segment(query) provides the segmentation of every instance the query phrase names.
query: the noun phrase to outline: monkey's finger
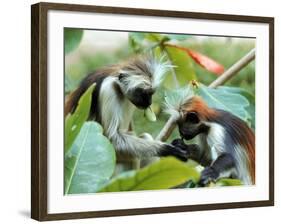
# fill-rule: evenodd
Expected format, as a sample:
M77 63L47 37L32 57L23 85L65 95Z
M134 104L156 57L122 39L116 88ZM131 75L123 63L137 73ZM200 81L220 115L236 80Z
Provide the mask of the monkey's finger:
M173 145L179 145L184 144L183 139L182 141L179 137L178 139L174 139L171 143Z
M174 155L175 156L182 161L186 162L187 161L189 157L189 153L185 150L183 150L180 148L176 147L173 151Z

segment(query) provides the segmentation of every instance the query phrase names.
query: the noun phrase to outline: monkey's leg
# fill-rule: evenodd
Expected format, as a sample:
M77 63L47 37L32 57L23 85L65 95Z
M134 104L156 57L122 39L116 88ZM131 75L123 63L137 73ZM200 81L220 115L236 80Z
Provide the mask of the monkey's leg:
M234 159L232 155L228 153L221 153L217 158L211 165L212 166L207 167L202 171L201 176L199 183L199 185L204 186L210 182L212 181L216 181L222 174L233 169L235 167L235 163Z

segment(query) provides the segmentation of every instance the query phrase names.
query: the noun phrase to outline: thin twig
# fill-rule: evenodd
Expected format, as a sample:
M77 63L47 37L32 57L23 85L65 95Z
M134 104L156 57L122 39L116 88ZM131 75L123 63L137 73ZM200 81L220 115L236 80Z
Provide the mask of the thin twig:
M233 65L218 78L209 85L209 87L213 88L217 88L216 87L223 84L231 78L236 74L249 63L255 58L255 49L252 49L252 50L237 62ZM176 126L176 121L177 119L175 117L171 116L166 123L160 132L156 139L162 141L166 141L169 137Z
M169 137L176 126L176 124L177 118L172 116L170 116L170 117L160 132L156 138L156 140L163 141L164 141Z
M226 71L209 85L209 87L214 88L218 87L218 86L223 84L230 79L235 75L243 68L255 58L255 49L252 49L252 50L237 62L233 65Z

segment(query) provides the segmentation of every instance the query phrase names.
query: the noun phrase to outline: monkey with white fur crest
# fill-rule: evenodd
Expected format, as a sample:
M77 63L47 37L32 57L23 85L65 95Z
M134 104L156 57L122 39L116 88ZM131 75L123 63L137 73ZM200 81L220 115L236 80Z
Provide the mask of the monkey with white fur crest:
M92 95L92 102L90 111L89 120L94 120L100 123L104 129L104 133L112 143L117 152L117 158L122 162L122 158L136 158L143 159L155 156L166 156L171 155L183 160L186 160L186 151L169 144L151 139L145 139L138 137L130 132L130 128L133 115L136 108L145 110L152 104L152 96L163 79L165 74L171 65L163 60L159 60L154 57L150 56L138 56L119 64L105 67L89 75L81 82L80 86L67 97L65 107L65 115L74 111L78 103L79 99L88 88L94 83L97 83Z
M243 184L248 185L255 183L255 136L253 132L244 121L229 112L213 108L208 107L202 98L198 96L194 96L186 91L186 96L175 105L167 105L167 112L178 118L177 121L179 132L182 138L174 140L172 144L187 151L188 157L198 162L205 167L201 174L199 185L203 186L222 177L228 177L237 178L241 180ZM197 136L199 136L199 147L191 148L190 145L185 144L182 139L188 140L192 139Z

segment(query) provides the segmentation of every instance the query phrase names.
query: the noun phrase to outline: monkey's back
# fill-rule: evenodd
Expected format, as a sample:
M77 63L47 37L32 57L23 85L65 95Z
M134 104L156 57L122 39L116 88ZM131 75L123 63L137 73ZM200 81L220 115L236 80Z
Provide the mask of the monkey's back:
M214 122L222 126L225 130L225 134L224 138L225 146L227 146L226 150L233 151L235 152L235 154L238 172L243 172L243 168L246 164L250 174L251 182L254 183L255 181L255 137L254 133L248 125L242 120L229 112L222 110L217 110L216 116L209 118L209 121ZM245 159L245 155L243 155L244 151L246 154L246 161ZM246 174L240 173L240 176Z

